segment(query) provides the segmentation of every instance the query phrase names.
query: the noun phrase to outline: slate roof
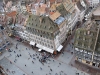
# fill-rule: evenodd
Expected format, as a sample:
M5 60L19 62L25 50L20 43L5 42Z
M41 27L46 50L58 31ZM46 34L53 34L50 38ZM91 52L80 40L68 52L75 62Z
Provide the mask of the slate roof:
M91 51L100 52L100 35L98 25L94 22L91 23L87 25L83 28L80 28L76 30L75 35L75 39L74 44L75 48L83 49L84 50Z
M73 4L74 3L72 3L69 1L62 3L58 6L56 8L61 14L63 16L70 14L72 14L74 12L75 8Z
M28 20L26 26L27 24L26 28L27 26L27 30L33 33L37 35L40 35L45 36L51 39L53 39L55 36L52 34L56 31L59 30L58 25L53 22L48 16L40 16L34 15L30 15L30 16ZM32 30L28 29L31 28L32 28ZM33 29L33 32L32 31Z
M56 8L60 13L62 16L66 16L64 15L68 14L68 12L65 8L63 4L62 3L57 7Z

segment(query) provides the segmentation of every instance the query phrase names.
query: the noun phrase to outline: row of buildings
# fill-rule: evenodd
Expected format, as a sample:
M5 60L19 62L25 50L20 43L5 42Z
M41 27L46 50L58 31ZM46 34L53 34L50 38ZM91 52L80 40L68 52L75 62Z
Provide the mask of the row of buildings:
M35 1L30 2L18 1L14 1L15 4L11 3L11 0L4 8L6 13L2 16L5 16L3 24L6 20L6 24L9 25L9 28L13 29L12 32L13 33L15 33L14 35L15 37L23 39L23 40L28 42L30 45L38 47L38 49L39 51L44 50L51 53L55 53L60 52L63 47L62 43L68 38L68 34L70 33L71 34L73 30L76 26L77 22L82 22L84 18L86 12L88 8L88 4L86 0L81 0L77 2L73 3L69 0L46 0L40 1L42 0L37 0ZM9 32L8 33L10 37L11 35L11 33ZM11 8L11 9L12 10L8 9L6 8ZM21 8L24 6L24 9ZM13 9L12 9L13 6L15 8Z
M88 6L86 2L87 1L82 1L83 3L82 5L80 0L79 2L75 4L71 2L68 0L67 1L59 3L60 2L56 3L58 2L53 3L49 9L49 13L47 12L46 14L46 12L41 14L41 11L40 14L33 13L29 15L27 20L25 24L22 24L26 26L20 26L20 24L16 23L16 26L17 28L19 24L21 30L20 31L18 27L17 30L18 28L17 33L19 34L20 38L24 39L24 40L29 42L29 44L33 46L38 47L38 49L39 51L44 50L51 53L55 53L60 52L63 47L62 43L68 38L68 34L69 32L71 33L75 27L77 22L79 21L82 22L84 18L84 16ZM45 4L40 2L39 4L36 3L40 8Z

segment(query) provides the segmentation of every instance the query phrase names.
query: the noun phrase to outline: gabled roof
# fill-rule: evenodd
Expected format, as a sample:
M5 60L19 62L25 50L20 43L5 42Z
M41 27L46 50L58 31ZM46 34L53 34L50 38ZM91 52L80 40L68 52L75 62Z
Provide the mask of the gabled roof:
M66 2L62 4L64 5L64 6L69 13L73 13L73 12L75 9L74 4L70 2Z
M75 33L75 41L74 41L74 46L75 46L75 48L78 48L83 50L88 50L88 51L96 51L96 48L97 48L96 46L97 46L98 36L99 35L99 28L98 28L98 25L95 23L93 22L88 25L86 25L86 27L83 28L80 28L76 30L76 33ZM100 49L99 50L100 51ZM99 46L100 46L100 45ZM100 47L99 47L100 48Z
M61 15L57 10L56 12L51 15L50 14L50 19L53 21L57 19L57 18L61 16Z
M58 3L56 4L52 4L49 10L56 10L56 6L57 7L62 3Z
M56 8L60 13L62 16L65 16L68 12L65 8L63 4L62 3L57 7Z
M73 4L74 3L72 3L69 1L62 3L56 8L61 14L63 16L70 13L71 14L74 12L75 8Z
M44 16L30 15L30 16L27 22L27 27L29 27L39 30L52 33L59 29L57 25L58 24L55 24L47 15L46 17Z

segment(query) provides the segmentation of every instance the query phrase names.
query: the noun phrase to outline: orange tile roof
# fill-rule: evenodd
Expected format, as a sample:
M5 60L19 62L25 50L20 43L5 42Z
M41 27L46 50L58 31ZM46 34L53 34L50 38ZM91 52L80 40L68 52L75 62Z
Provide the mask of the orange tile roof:
M50 15L51 20L53 20L53 21L57 19L61 14L60 14L57 10L54 14Z
M12 11L12 12L5 14L10 17L16 16L17 12L16 11Z

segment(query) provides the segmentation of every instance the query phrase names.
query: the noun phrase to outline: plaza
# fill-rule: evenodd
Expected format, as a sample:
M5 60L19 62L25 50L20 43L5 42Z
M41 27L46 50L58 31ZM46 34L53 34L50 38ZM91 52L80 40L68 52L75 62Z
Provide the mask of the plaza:
M52 58L52 57L47 58L46 63L45 61L43 65L39 60L40 57L41 58L42 57L41 52L37 52L37 51L32 49L31 47L24 44L15 40L12 40L12 42L14 42L13 46L9 49L13 52L9 52L7 51L4 53L3 54L0 58L1 59L0 64L5 70L8 74L9 75L76 75L76 73L79 73L79 75L90 75L88 74L83 72L77 69L72 66L69 65L70 62L73 57L73 56L69 51L68 53L67 48L70 50L71 50L70 46L68 44L68 47L65 48L64 54L61 54L55 58L56 57ZM18 49L16 49L16 44L18 44ZM38 55L39 57L38 59L37 57ZM9 69L9 71L6 70ZM14 72L14 73L12 72L13 70Z

